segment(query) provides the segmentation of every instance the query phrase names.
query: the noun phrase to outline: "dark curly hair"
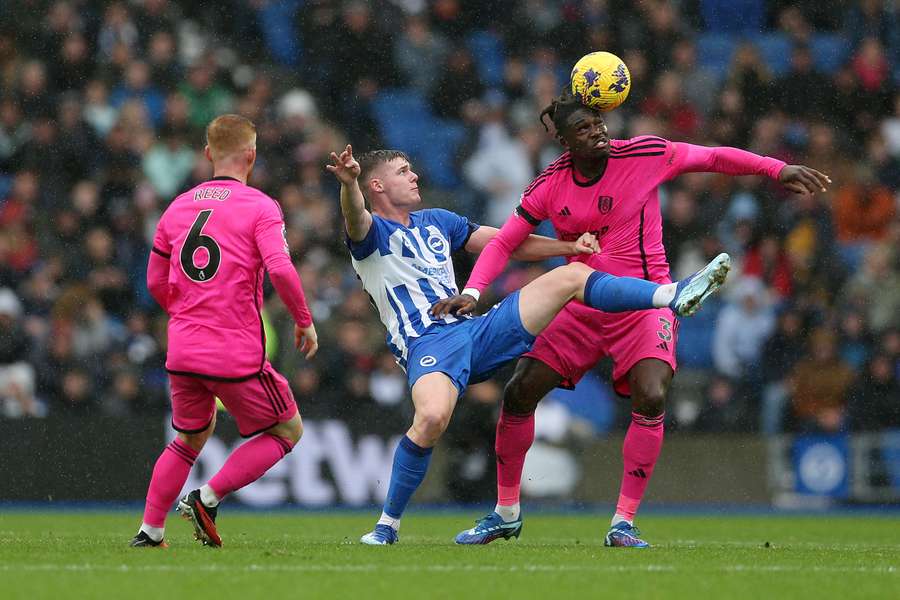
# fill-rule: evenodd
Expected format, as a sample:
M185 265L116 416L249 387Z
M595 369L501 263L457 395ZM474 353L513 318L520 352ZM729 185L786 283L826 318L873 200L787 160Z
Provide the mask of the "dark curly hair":
M567 118L578 109L583 109L599 113L596 109L587 106L581 103L579 99L572 93L567 85L558 97L554 98L548 106L544 108L540 114L539 118L546 131L550 130L544 118L549 117L555 128L558 136Z

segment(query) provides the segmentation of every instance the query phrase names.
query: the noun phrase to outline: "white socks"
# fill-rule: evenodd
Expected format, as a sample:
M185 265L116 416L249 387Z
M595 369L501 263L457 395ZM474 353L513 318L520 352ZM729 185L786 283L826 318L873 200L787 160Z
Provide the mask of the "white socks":
M400 523L400 519L396 519L382 512L382 514L377 523L378 524L390 525L395 531L399 530Z
M671 283L669 284L662 284L653 292L652 301L655 308L667 308L674 299L677 288L677 283Z
M204 484L200 489L201 502L206 506L211 508L215 507L219 504L220 500L212 489L208 484Z
M498 504L495 507L495 512L506 522L516 521L520 515L520 504L518 503L508 506L502 506Z
M163 539L164 535L164 527L152 527L146 523L142 523L140 529L142 531L148 535L154 542L159 542Z
M611 525L615 525L623 521L627 523L633 527L633 520L625 517L617 513L612 516Z

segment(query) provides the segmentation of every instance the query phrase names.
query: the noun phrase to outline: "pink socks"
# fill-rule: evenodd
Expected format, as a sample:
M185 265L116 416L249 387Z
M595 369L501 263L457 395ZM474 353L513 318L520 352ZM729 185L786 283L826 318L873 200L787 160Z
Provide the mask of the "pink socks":
M145 505L144 522L153 527L163 528L168 512L176 500L198 455L196 451L176 437L165 449L155 463Z
M249 484L261 477L265 472L292 450L294 444L283 438L267 433L263 433L243 444L232 452L219 472L209 481L209 485L220 500L228 494Z
M533 442L535 434L535 421L534 412L526 416L512 414L501 410L500 418L497 425L495 447L497 459L498 505L505 506L518 505L519 501L522 471L527 452Z
M648 417L632 412L632 422L627 432L623 446L624 472L615 514L632 521L637 511L661 450L664 430L664 414L654 417Z

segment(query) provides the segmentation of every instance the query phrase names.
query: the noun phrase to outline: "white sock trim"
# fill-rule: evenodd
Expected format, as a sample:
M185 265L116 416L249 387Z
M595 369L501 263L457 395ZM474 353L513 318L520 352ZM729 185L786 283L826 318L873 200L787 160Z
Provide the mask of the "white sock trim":
M382 514L377 523L378 524L390 525L395 531L399 531L400 522L400 518L394 518L388 515L383 511Z
M518 520L520 513L520 504L516 503L515 505L503 506L498 503L495 507L495 511L504 521L509 522Z
M208 484L204 484L200 489L201 502L206 506L212 508L216 507L219 504L220 500L213 490Z
M677 287L677 283L671 283L669 284L661 284L654 292L652 299L654 307L659 308L667 308L674 299Z
M158 542L162 540L164 536L164 527L155 527L151 526L144 522L142 522L140 530L147 534L154 542Z
M633 519L629 519L617 513L612 516L611 525L615 525L623 521L627 523L633 527Z

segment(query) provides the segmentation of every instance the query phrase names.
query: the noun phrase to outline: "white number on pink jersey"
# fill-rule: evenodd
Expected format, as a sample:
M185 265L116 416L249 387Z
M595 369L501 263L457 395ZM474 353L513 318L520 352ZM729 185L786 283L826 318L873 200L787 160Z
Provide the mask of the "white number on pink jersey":
M213 209L206 209L199 212L188 233L180 252L180 260L182 268L187 277L196 282L205 282L211 280L215 275L220 265L221 259L221 249L214 238L201 232L213 213ZM202 266L198 266L195 262L196 251L202 247L206 249L208 256L208 261Z

